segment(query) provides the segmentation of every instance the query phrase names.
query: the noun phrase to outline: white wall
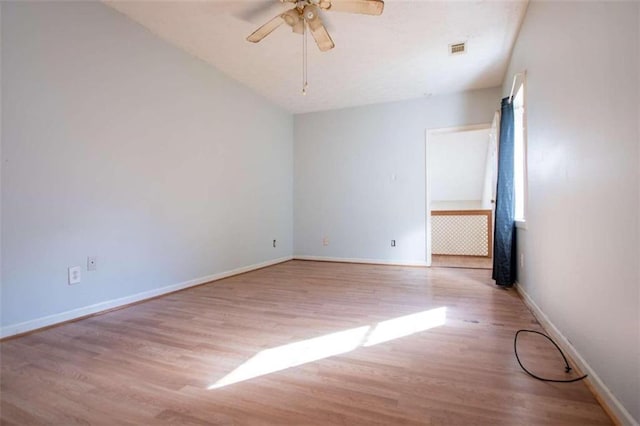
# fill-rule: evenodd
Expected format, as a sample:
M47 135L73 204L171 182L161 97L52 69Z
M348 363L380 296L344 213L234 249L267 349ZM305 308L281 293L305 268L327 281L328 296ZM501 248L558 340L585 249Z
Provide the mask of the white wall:
M435 201L431 200L431 210L477 210L486 208L482 205L482 200L467 200L445 201Z
M432 203L440 201L477 201L477 209L481 204L482 200L487 163L486 159L487 155L490 129L486 129L430 134L430 158L429 162L431 182L431 197Z
M527 70L527 93L529 196L526 230L518 230L519 248L525 257L525 267L518 271L519 283L549 319L572 344L604 384L635 419L640 422L640 319L639 150L639 97L640 4L636 2L531 2L503 85L503 94L508 94L514 72Z
M425 228L426 213L425 200L425 129L458 126L491 122L500 96L499 88L479 91L438 96L425 99L298 115L295 116L294 181L294 251L296 255L386 261L424 264L426 255ZM391 239L397 240L397 247L390 248ZM321 240L328 237L329 245L324 247Z
M171 46L108 7L96 2L50 3L15 3L2 3L2 313L3 330L15 324L253 264L292 255L293 118L204 63ZM82 284L67 286L67 266L83 265ZM98 271L86 272L86 256L98 256ZM278 239L278 248L272 248L272 239Z
M0 1L0 309L2 306L2 293L1 289L2 277L2 252L1 235L2 229L1 225L2 221L2 190L1 192L2 184L2 166L4 162L2 154L2 116L3 118L2 109L2 63L2 48L3 44L2 39L2 4ZM0 315L0 322L1 320L1 313Z

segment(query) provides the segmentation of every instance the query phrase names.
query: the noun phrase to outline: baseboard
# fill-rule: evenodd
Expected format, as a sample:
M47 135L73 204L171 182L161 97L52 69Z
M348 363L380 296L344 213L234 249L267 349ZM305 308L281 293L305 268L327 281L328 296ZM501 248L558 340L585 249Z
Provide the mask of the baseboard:
M294 255L293 260L305 260L329 262L355 263L368 264L390 265L403 266L422 266L426 267L427 265L426 261L411 261L389 260L373 259L351 258L328 257L320 256Z
M522 287L517 283L513 286L520 295L527 306L532 312L538 321L545 330L571 359L577 368L584 374L588 374L588 378L585 381L587 385L592 391L616 424L638 426L638 423L612 393L595 372L568 340L560 331L549 319Z
M292 255L226 271L155 289L120 298L107 301L27 321L16 324L5 326L0 329L0 338L5 338L34 331L40 329L89 316L153 298L170 293L203 284L281 263L293 259Z

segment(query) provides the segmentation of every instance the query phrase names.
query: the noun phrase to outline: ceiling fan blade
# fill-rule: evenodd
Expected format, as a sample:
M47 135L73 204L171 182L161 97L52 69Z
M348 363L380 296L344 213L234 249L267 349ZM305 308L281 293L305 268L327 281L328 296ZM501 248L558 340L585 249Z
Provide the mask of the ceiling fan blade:
M319 15L317 6L309 5L303 9L303 16L308 25L313 37L321 51L327 51L335 47L334 43L326 29Z
M275 17L259 28L247 37L247 41L255 43L259 42L267 36L285 22L281 13Z
M384 8L384 0L321 0L319 4L320 8L324 10L351 13L371 15L381 15Z
M320 26L315 29L311 29L311 32L318 46L321 51L327 51L333 49L335 45L325 27L321 24Z

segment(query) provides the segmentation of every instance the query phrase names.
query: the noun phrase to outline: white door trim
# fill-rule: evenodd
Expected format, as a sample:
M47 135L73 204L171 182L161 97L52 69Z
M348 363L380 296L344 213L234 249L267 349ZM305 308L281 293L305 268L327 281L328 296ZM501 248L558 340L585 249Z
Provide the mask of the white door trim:
M487 129L491 129L492 123L481 123L471 125L457 126L442 128L426 129L425 136L425 210L426 212L425 223L426 265L430 267L432 262L431 225L431 198L430 157L430 148L432 141L434 135L470 131Z

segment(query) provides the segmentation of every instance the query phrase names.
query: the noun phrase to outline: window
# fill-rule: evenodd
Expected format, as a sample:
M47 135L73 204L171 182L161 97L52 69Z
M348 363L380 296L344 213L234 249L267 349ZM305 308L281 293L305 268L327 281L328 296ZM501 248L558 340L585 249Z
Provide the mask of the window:
M527 180L526 149L526 138L525 93L525 85L523 81L519 86L513 98L514 118L514 175L515 197L515 217L516 223L520 222L524 223L526 218Z

